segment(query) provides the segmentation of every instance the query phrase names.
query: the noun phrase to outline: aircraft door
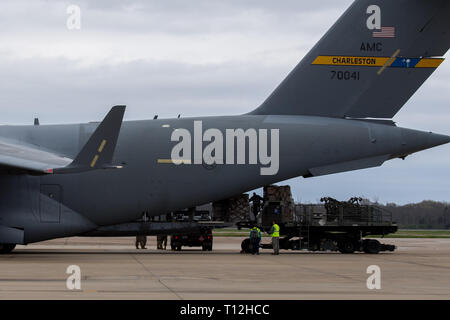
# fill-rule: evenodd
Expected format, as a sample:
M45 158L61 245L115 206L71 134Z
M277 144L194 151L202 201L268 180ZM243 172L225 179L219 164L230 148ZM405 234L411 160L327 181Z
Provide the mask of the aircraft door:
M40 217L40 221L46 223L60 223L61 201L61 197L62 191L60 185L44 185L46 184L40 186L40 197L39 201Z

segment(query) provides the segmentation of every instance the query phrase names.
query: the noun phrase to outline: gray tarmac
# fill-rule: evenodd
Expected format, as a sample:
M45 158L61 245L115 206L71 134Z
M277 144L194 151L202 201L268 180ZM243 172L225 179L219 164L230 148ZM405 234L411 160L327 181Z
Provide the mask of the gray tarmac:
M149 237L148 250L135 250L133 238L82 238L76 237L48 241L26 246L20 246L11 254L0 256L0 299L226 299L446 299L450 299L450 239L384 239L383 242L398 245L397 251L375 255L361 254L317 253L284 251L278 256L272 256L270 250L262 250L262 255L256 256L239 253L241 238L216 237L213 252L203 252L198 248L188 248L180 252L156 250L155 237ZM66 270L69 265L78 265L81 269L81 290L68 290L66 286L67 277ZM378 265L381 269L381 290L369 290L365 284L370 275L366 273L369 265Z

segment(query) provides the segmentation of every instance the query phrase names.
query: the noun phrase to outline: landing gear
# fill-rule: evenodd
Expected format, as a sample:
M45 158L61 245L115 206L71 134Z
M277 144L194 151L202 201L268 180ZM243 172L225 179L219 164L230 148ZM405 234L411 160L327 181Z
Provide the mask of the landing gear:
M14 249L16 246L16 244L0 244L0 254L5 254L9 253L14 250Z

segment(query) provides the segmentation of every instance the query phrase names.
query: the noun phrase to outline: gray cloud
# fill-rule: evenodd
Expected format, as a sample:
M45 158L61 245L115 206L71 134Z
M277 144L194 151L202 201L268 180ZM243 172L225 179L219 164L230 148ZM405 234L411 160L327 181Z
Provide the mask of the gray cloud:
M281 3L273 0L255 1L247 1L197 0L193 1L175 0L164 1L156 0L113 1L107 0L50 1L38 0L31 2L24 0L17 0L13 2L2 3L1 22L2 28L0 32L7 32L17 30L38 30L58 29L60 25L65 25L66 16L65 11L68 6L74 4L82 8L84 26L92 31L136 32L143 33L161 32L202 33L239 31L243 29L248 30L252 29L258 32L263 32L272 29L273 24L277 24L276 31L283 30L289 31L293 26L301 30L311 30L312 24L304 22L312 18L322 17L322 23L331 13L333 20L329 20L329 25L342 13L342 9L350 4L352 0L309 2L292 0L285 0Z

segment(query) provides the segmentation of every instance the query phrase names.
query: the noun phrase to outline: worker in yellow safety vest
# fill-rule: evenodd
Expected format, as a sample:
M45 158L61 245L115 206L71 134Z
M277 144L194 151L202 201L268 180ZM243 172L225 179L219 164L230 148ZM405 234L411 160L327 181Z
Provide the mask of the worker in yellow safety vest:
M250 234L250 238L249 236L251 246L252 254L255 255L259 255L259 249L261 238L261 233L260 229L256 226L255 226L251 229Z
M280 228L276 222L277 221L273 221L273 223L272 227L270 231L272 238L272 244L274 252L273 254L275 255L279 255L279 244Z

